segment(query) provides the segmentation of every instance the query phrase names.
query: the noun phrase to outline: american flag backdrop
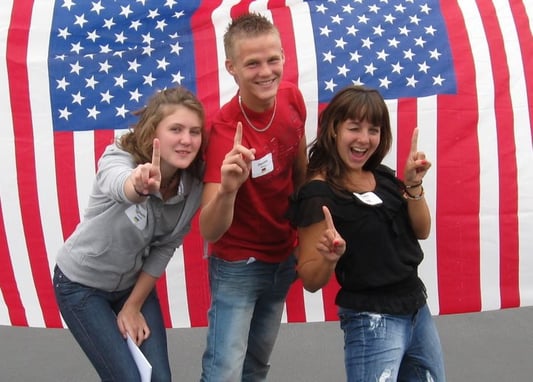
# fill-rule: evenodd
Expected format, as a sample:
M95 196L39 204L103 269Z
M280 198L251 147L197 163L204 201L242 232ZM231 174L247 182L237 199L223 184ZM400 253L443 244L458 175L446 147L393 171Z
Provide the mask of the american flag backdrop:
M533 305L533 160L532 137L533 99L533 2L526 0L317 0L224 1L174 0L3 0L0 10L0 164L0 325L41 327L64 327L55 302L51 280L55 252L81 219L99 158L105 146L134 122L130 113L140 107L156 90L181 84L196 92L210 116L236 92L236 85L224 68L222 37L230 18L248 10L264 13L279 27L286 58L285 79L300 85L308 109L307 138L310 143L315 135L318 112L338 89L348 84L361 84L381 90L390 109L396 145L385 161L401 174L413 127L420 127L419 146L434 163L424 183L433 218L432 235L422 243L426 257L419 271L428 289L430 307L435 314L470 312ZM205 326L209 297L204 246L195 223L183 246L177 250L158 286L168 328ZM291 289L285 309L284 323L337 320L333 299L338 287L334 281L315 294L305 292L297 281Z

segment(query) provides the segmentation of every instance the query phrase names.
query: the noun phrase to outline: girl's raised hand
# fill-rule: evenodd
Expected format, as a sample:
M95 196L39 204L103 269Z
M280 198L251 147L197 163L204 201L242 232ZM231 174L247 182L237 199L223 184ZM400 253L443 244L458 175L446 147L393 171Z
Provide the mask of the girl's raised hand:
M160 159L160 143L158 138L154 138L153 143L152 161L143 164L139 164L132 172L130 176L130 180L136 193L140 196L146 196L150 194L158 192L160 187L161 182Z
M324 231L322 236L317 244L317 249L326 259L330 261L335 262L343 255L346 249L346 242L340 235L335 228L332 216L329 210L325 205L322 208L325 218L326 229Z
M407 159L404 171L404 183L407 185L412 185L421 183L422 180L431 166L431 162L428 161L424 152L418 151L417 145L419 130L418 128L415 128L412 135L411 146L408 158Z

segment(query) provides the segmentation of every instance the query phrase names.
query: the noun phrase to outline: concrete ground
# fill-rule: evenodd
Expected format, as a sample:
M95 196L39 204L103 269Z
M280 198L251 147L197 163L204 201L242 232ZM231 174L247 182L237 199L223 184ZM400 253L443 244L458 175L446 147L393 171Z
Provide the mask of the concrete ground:
M436 318L444 350L448 382L500 382L533 381L533 307L480 313L440 316ZM0 326L0 382L81 382L98 381L97 376L67 329L43 329ZM283 324L272 359L272 366L269 380L275 382L325 382L344 381L342 338L337 322L301 324ZM205 340L205 328L168 329L171 364L175 381L185 382L199 381L201 357Z

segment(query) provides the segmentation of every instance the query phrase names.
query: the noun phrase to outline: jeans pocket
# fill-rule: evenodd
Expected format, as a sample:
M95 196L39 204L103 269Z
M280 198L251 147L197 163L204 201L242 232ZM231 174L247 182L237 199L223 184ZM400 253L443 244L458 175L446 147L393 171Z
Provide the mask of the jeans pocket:
M72 281L57 267L54 271L54 276L53 281L56 298L60 308L67 305L73 308L83 306L86 298L93 294L94 289Z
M377 339L386 337L386 327L387 315L370 312L359 312L346 309L341 309L339 312L340 324L341 328L349 338L351 336L356 336L356 337L369 335L373 338Z
M53 284L56 289L61 288L65 285L67 285L72 282L64 275L64 274L58 266L56 265L54 269Z

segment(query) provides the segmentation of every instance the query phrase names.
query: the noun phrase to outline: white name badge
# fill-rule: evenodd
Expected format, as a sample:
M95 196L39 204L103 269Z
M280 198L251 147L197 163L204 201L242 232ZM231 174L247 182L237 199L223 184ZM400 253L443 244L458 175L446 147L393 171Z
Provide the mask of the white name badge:
M134 204L128 208L125 212L128 217L133 224L140 230L145 229L147 222L147 209L141 204Z
M266 175L274 170L274 166L273 162L272 153L269 153L262 158L252 161L252 178L255 178Z
M362 194L356 193L354 191L353 195L355 195L359 200L368 205L378 205L383 203L383 202L375 193L371 192L367 192Z

